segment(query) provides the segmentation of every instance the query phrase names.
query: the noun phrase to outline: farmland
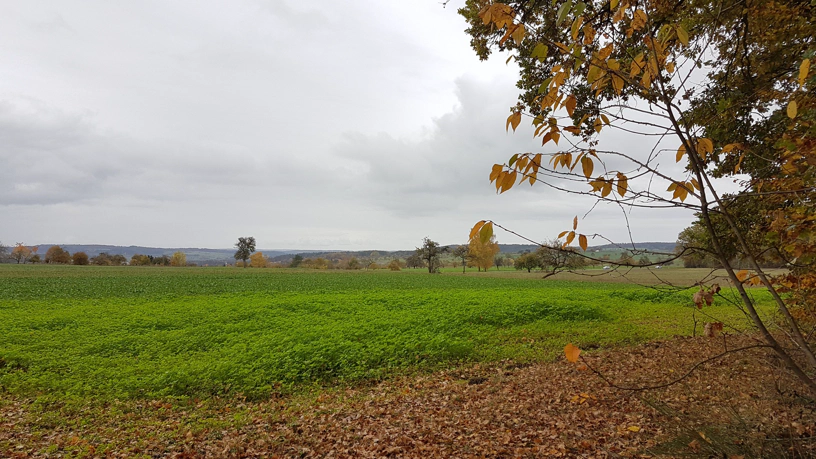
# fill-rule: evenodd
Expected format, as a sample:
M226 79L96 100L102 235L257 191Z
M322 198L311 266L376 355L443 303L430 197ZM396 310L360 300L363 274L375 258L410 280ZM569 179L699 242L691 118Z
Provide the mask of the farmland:
M508 359L523 361L551 359L567 341L591 349L692 333L690 291L664 291L630 285L599 282L543 281L537 276L456 274L430 275L420 272L316 272L219 268L190 269L0 266L0 390L20 396L48 394L101 398L183 397L234 394L262 398L308 386L381 379L392 374L435 369L459 363ZM739 323L739 317L722 300L705 312L732 323Z

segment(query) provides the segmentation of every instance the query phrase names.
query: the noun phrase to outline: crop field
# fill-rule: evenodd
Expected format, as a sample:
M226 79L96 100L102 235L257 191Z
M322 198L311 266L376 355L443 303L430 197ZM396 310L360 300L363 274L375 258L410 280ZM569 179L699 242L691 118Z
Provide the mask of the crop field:
M456 274L429 275L420 271L319 272L263 269L12 266L0 264L0 391L26 397L42 395L107 398L204 397L221 394L241 394L249 398L262 398L308 386L380 379L396 372L423 371L461 363L510 359L519 362L554 358L568 341L588 350L692 333L691 290L669 291L618 283L541 280L540 276ZM722 298L713 306L695 314L699 321L711 321L702 312L739 328L744 322L739 312Z

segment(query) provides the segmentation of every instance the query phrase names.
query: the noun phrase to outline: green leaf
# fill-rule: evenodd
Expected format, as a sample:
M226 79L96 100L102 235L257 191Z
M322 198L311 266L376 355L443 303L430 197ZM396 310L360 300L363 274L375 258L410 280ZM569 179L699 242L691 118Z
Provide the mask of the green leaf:
M678 39L684 46L688 46L689 42L689 38L688 33L682 25L678 25L676 29Z
M548 46L542 43L538 43L533 50L531 57L536 58L540 61L543 62L546 58L548 54Z
M547 78L541 85L539 88L538 93L541 94L546 93L552 80L552 78Z
M557 24L560 25L565 21L572 7L572 1L570 0L565 1L558 10L557 17Z
M485 243L490 240L493 235L493 226L492 222L488 222L482 226L479 232L479 238L481 242Z
M576 4L574 14L576 16L580 16L584 11L586 7L585 3L581 1L580 1Z

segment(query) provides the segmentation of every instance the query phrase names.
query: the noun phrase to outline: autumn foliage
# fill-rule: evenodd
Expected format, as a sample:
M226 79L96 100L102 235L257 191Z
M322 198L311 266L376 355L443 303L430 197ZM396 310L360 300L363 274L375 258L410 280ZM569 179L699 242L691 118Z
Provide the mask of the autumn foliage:
M469 0L460 12L469 22L473 48L483 60L495 51L505 51L519 64L521 93L504 126L515 131L526 117L545 151L513 154L506 162L494 165L488 177L499 194L522 184L544 183L564 192L594 197L599 204L609 203L619 208L680 208L695 211L706 242L686 248L707 253L726 271L740 303L763 338L792 372L815 393L816 381L807 374L816 371L816 354L800 326L813 319L816 278L816 212L812 203L816 195L816 129L813 90L816 85L812 62L816 49L812 41L816 8L810 2L786 1L769 2L719 1L651 2L619 0L537 2ZM750 284L763 286L774 297L789 344L783 344L770 330L746 290ZM600 137L611 130L653 142L649 147L620 151L600 148ZM589 239L603 234L580 231L578 217L558 236L586 250ZM760 262L769 252L789 266L789 273L775 276L765 272ZM741 189L723 191L715 178L734 177ZM717 293L708 288L694 300L697 305L712 303ZM492 231L492 222L481 221L470 232ZM733 263L737 258L751 268L746 276ZM669 172L668 161L684 166L681 173Z

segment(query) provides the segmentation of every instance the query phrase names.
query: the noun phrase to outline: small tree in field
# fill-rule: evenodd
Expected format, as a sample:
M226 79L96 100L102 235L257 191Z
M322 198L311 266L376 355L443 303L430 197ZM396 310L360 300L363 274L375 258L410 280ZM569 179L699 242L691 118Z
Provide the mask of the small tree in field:
M68 264L71 262L71 257L70 253L66 251L59 246L51 246L46 252L44 259L45 263Z
M406 258L406 268L421 268L425 266L425 264L418 250L414 253L413 253Z
M583 266L583 258L581 258L574 248L567 247L559 240L555 239L550 241L545 241L543 245L537 249L536 254L538 261L538 266L545 272L544 279L563 271L569 271L577 269Z
M528 273L534 269L540 266L540 262L539 258L534 254L530 253L526 253L517 257L514 262L514 266L516 270L527 270Z
M504 163L494 165L489 178L500 194L523 182L531 184L544 182L562 192L594 197L598 204L608 203L620 209L683 209L695 211L703 236L684 249L709 254L726 273L735 290L734 301L745 313L765 343L810 390L816 394L816 356L811 336L802 328L816 322L816 176L816 77L811 65L815 55L813 2L791 0L765 1L723 0L656 1L614 0L493 1L468 0L460 12L468 21L473 48L483 60L496 50L506 51L519 63L521 94L505 125L515 130L527 116L547 152L514 154ZM779 320L771 325L783 331L776 336L757 309L748 285L764 286L778 308ZM629 148L625 151L601 148L600 136L612 129L629 136L629 146L655 140L647 149ZM578 217L560 235L568 245L575 241L586 252L589 237L604 237L599 233L578 232ZM765 271L760 260L769 252L785 261L791 270L777 276ZM493 222L481 221L470 232L492 234ZM716 178L732 178L741 188L724 190ZM740 271L735 259L752 269Z
M455 258L461 262L462 269L464 275L466 271L467 261L470 255L469 250L469 245L460 245L453 249L452 253Z
M472 264L476 266L480 271L482 270L486 271L493 265L495 256L499 251L499 247L494 235L486 239L481 239L479 233L477 233L469 240L469 258Z
M394 259L390 261L388 265L388 269L392 271L401 271L401 267L400 263L398 259Z
M254 268L264 268L268 267L269 262L269 258L261 252L257 252L252 254L250 258L250 266Z
M22 243L17 243L11 253L11 258L16 261L17 264L23 263L24 264L30 260L34 253L32 249L26 246Z
M170 262L171 266L178 267L186 267L187 263L186 254L180 251L176 251L171 257L171 261Z
M234 259L243 261L243 267L247 268L248 264L247 262L251 255L255 250L256 246L255 237L239 237L238 241L234 246L238 249L234 255Z
M440 257L447 249L440 247L439 243L433 241L426 237L425 236L422 247L416 249L416 254L421 259L422 259L428 268L429 273L438 273L441 266L441 262Z
M153 263L149 256L141 254L134 254L131 258L130 263L129 261L130 266L148 266Z
M77 265L88 265L89 263L89 259L88 255L84 252L79 251L81 252L75 252L72 256L72 264Z

